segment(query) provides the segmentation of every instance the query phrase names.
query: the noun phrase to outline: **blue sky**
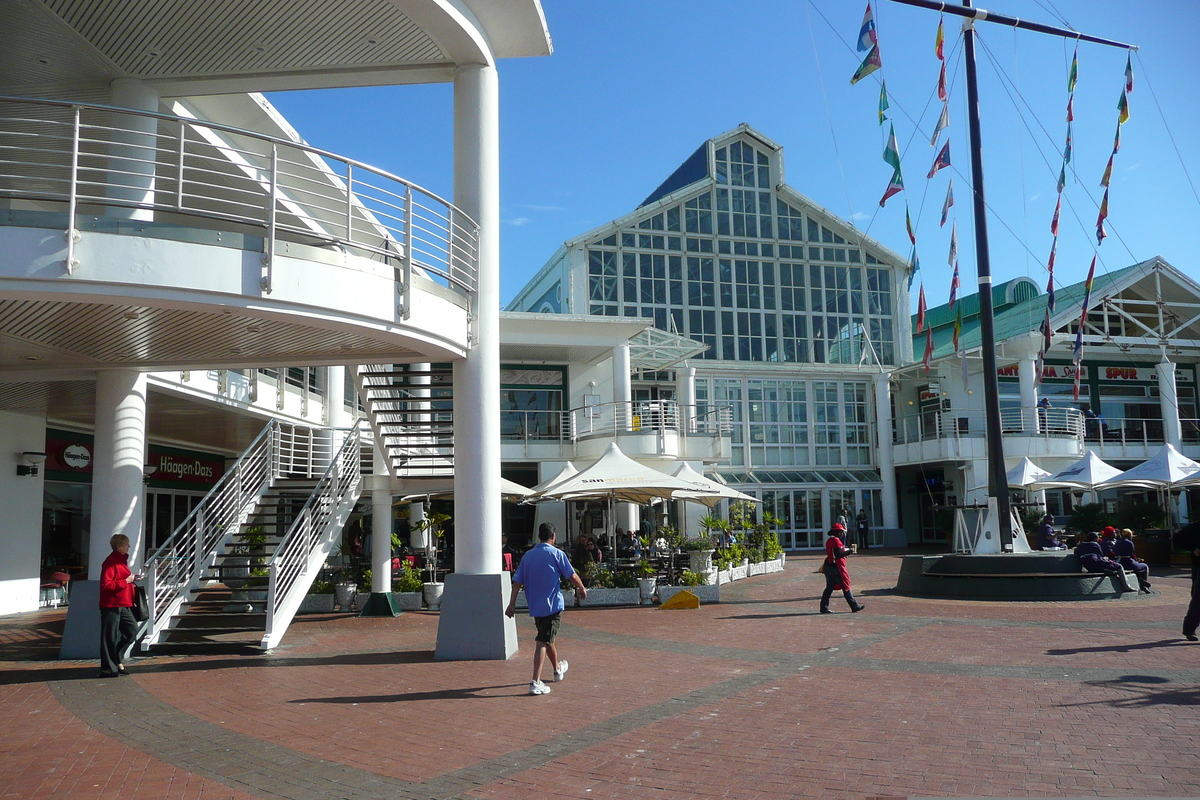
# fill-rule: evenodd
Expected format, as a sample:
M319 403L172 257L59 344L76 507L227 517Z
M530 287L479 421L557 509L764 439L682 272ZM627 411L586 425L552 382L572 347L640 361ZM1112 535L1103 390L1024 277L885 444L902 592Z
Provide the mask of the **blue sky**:
M887 125L877 125L878 73L851 87L848 80L862 57L852 49L866 3L855 0L777 2L542 0L556 50L552 57L501 62L502 302L506 304L565 240L629 212L702 142L745 121L784 147L787 183L904 256L911 250L904 227L905 194L916 221L922 272L931 306L944 302L951 270L946 262L950 226L937 226L949 169L926 181L934 153L928 141L941 106L934 95L939 67L932 50L938 14L881 0L876 5L881 51L908 191L878 207L891 170L881 159ZM988 0L982 8L1138 44L1130 121L1125 125L1111 185L1109 235L1100 249L1099 273L1157 255L1200 280L1194 241L1200 207L1200 114L1196 85L1200 77L1200 4L1193 0ZM1065 133L1066 76L1072 44L1051 36L980 23L979 52L985 167L993 273L999 281L1026 274L1044 285L1056 183ZM448 198L452 192L452 87L431 86L275 93L269 97L310 143L388 169ZM1083 43L1079 50L1080 75L1075 98L1073 170L1066 189L1056 274L1062 284L1083 280L1094 248L1099 182L1112 147L1126 56L1124 50ZM963 292L976 290L959 18L946 16L947 62L951 84L950 129Z

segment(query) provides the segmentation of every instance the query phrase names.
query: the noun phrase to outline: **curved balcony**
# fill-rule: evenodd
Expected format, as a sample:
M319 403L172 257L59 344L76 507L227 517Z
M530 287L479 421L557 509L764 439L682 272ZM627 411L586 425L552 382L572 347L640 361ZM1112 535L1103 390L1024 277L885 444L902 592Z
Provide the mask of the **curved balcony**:
M199 366L252 366L263 363L347 363L373 354L461 358L468 346L470 309L476 289L478 225L452 204L406 180L363 163L297 142L195 118L49 100L0 97L0 229L5 255L0 261L0 330L22 341L14 355L0 358L0 368L129 366L156 368ZM132 322L114 339L80 343L53 320L65 318L98 332Z
M732 426L732 409L726 406L685 406L673 401L636 401L591 405L566 411L535 411L501 410L501 436L506 458L598 458L610 442L616 441L626 455L656 458L674 458L713 461L728 459Z
M933 410L898 418L893 421L893 459L898 466L942 460L962 461L986 458L986 422L983 410ZM1070 408L1001 408L1001 425L1004 441L1005 458L1080 457L1084 450L1084 417L1078 409Z

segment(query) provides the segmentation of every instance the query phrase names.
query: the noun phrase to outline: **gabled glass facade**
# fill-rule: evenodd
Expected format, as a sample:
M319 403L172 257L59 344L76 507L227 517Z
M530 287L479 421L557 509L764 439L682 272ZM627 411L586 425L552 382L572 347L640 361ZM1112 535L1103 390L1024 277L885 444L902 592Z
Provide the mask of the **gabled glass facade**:
M652 318L656 327L672 330L710 345L704 359L776 363L896 364L892 270L867 249L847 241L814 217L786 202L772 185L770 154L746 141L737 139L712 151L712 178L698 184L695 193L675 204L647 212L620 230L586 243L589 314Z

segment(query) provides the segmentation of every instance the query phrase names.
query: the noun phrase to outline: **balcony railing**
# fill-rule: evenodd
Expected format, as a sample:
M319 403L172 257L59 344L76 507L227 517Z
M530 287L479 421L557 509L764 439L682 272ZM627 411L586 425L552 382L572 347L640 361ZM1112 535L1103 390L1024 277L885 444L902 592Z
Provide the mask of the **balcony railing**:
M898 418L893 421L893 444L906 444L944 438L958 439L972 437L983 437L987 434L984 412L977 410L953 410L934 410ZM1001 426L1003 435L1050 438L1082 438L1084 434L1084 420L1081 411L1073 408L1001 408Z
M263 233L264 288L269 289L276 240L339 247L401 268L406 291L411 284L407 276L414 268L438 282L472 294L477 286L478 224L450 203L415 184L369 165L300 143L194 118L60 101L0 96L0 197L52 204L67 212L69 229L67 268L72 269L76 214L104 214L119 208L125 216L178 223L184 218L213 220Z
M1085 441L1105 445L1141 445L1145 446L1160 445L1166 441L1163 420L1153 418L1119 418L1098 417L1085 420ZM1196 438L1195 420L1181 420L1185 442L1190 434L1192 443L1200 440Z
M687 406L666 400L598 404L570 410L570 423L573 440L598 436L611 436L619 434L674 431L683 436L729 436L732 431L732 409L727 406L693 405Z

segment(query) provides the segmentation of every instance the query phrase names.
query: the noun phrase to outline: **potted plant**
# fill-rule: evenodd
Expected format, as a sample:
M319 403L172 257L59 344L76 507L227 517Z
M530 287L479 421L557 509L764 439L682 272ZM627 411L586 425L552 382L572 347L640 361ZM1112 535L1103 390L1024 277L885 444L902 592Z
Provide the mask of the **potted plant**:
M343 572L334 585L337 606L339 611L346 613L350 611L357 592L358 586L350 574Z
M715 549L712 540L705 535L697 538L684 540L681 547L689 556L689 571L694 572L706 572L712 569L712 555Z
M414 527L418 531L428 532L428 539L426 563L427 579L423 584L423 593L425 602L430 610L439 610L444 584L436 580L441 539L444 534L444 528L451 518L449 514L438 512L432 512L417 522Z
M419 572L406 562L402 562L401 570L393 578L393 592L397 598L398 604L401 610L420 610L422 606L423 581Z
M333 613L335 605L334 585L332 581L318 578L310 587L308 592L302 601L297 613Z
M373 589L373 571L369 568L365 568L358 571L357 588L354 596L356 610L362 610L368 600Z
M655 567L646 559L640 559L635 566L635 571L641 604L646 605L652 604L657 580Z
M639 601L639 592L635 580L630 581L629 577L618 578L618 574L632 577L632 573L614 573L605 566L595 562L587 562L580 572L581 579L589 591L579 604L585 606L612 605L637 605ZM632 582L633 586L618 586L618 580L622 582Z
M250 585L251 567L263 564L267 537L263 525L253 525L236 535L238 542L230 547L229 554L222 563L221 577L225 586L233 590L242 589ZM232 597L233 601L244 603L250 599L249 595L242 596L235 591Z

